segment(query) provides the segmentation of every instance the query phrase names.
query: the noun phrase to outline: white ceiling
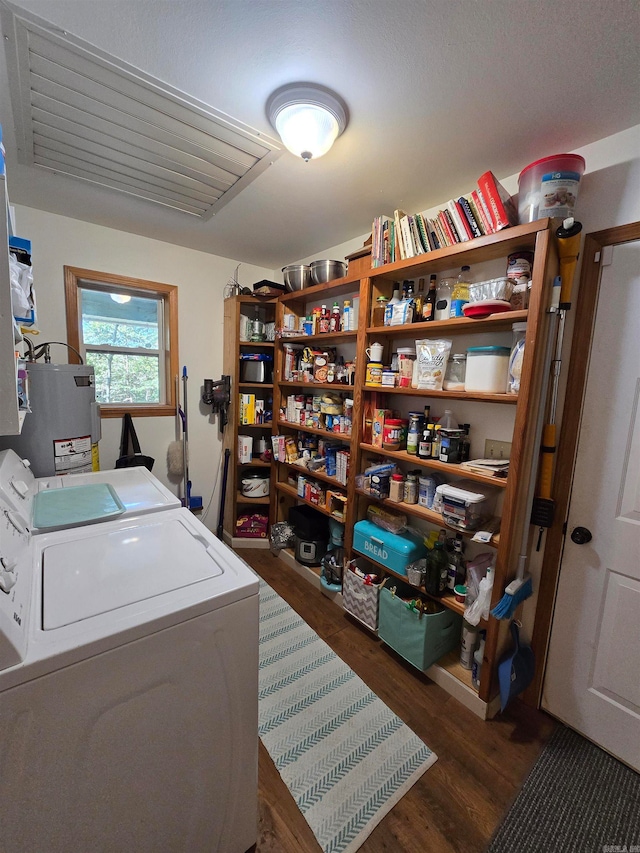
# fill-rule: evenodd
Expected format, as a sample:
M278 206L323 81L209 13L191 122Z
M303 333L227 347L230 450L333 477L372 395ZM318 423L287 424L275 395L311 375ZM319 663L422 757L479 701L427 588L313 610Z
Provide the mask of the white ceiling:
M270 136L274 135L264 111L270 93L287 82L315 82L336 90L347 103L351 122L326 157L307 164L286 152L207 222L74 178L18 164L5 62L0 59L0 116L7 156L11 201L274 269L367 232L374 216L401 207L408 211L423 210L472 189L479 174L491 168L500 178L515 173L537 158L578 148L640 123L640 0L208 0L18 0L16 4L180 91Z

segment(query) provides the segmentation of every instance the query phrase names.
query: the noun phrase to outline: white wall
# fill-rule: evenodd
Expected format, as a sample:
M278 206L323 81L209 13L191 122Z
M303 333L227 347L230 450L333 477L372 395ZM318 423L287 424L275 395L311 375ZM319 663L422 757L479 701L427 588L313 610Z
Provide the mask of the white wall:
M32 240L34 275L37 296L40 339L66 341L63 266L67 265L175 285L179 287L179 366L186 365L188 372L190 465L193 495L202 495L206 507L212 495L214 483L220 469L221 449L217 418L211 419L210 409L199 404L203 378L219 378L222 372L223 338L223 292L237 265L236 261L17 205L16 210L17 233ZM175 492L177 487L168 482L166 458L168 444L176 437L174 417L135 418L135 424L143 452L156 458L153 473ZM118 455L122 419L102 418L101 468L112 468ZM243 264L239 270L239 282L244 286L271 276L270 270ZM217 526L219 487L205 521L212 530ZM63 347L53 347L53 360L66 364L67 357Z

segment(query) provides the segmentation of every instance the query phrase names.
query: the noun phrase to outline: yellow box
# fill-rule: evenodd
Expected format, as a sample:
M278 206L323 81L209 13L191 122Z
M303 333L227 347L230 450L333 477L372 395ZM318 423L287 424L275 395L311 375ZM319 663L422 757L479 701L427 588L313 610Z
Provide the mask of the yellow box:
M242 424L255 424L255 394L240 394L239 407L240 416L239 423Z

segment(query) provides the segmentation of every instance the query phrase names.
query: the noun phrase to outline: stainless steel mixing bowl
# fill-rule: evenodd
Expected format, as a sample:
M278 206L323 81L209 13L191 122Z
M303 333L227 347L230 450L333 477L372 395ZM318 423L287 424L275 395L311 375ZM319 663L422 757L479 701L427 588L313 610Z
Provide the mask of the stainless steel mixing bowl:
M347 263L334 260L317 260L312 262L310 266L311 272L311 279L314 284L322 284L345 276L347 272Z
M309 286L311 283L311 266L303 264L292 264L282 268L285 287L289 291L297 291Z

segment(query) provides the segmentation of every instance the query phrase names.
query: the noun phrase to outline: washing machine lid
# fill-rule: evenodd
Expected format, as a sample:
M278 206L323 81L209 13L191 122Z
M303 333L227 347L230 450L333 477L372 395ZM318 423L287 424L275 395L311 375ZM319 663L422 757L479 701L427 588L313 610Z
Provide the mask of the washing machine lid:
M76 623L209 580L225 572L220 556L203 536L196 535L180 517L158 513L144 518L143 522L129 527L123 525L115 529L98 526L83 529L83 533L75 539L70 531L68 541L58 541L45 547L42 554L42 627L45 631Z
M181 506L181 501L152 474L144 466L118 469L48 478L41 478L37 480L39 490L101 484L106 484L113 487L125 508L125 515L132 515Z

